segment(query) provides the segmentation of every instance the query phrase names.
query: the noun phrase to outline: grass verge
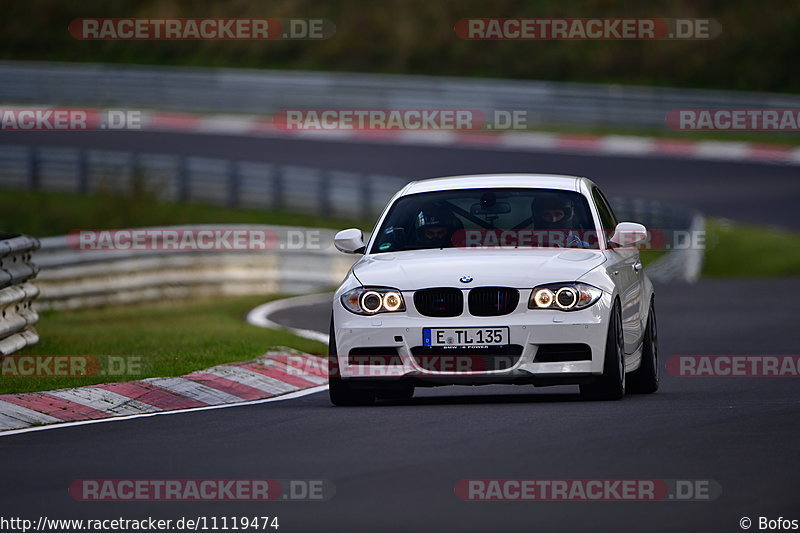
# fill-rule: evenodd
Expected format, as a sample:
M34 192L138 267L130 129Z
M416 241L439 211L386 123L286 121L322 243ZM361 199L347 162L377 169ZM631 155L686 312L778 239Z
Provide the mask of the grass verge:
M223 207L200 204L160 202L152 191L134 189L124 194L103 192L87 195L38 191L0 190L0 230L8 232L17 232L39 237L65 234L74 229L106 229L191 224L271 224L338 229L356 226L364 228L368 223L293 212Z
M122 307L44 313L37 327L41 337L40 344L22 350L18 355L91 355L97 357L106 375L79 377L11 377L4 375L0 381L0 393L29 392L118 381L126 381L158 376L177 376L223 363L249 360L262 355L270 346L283 345L309 353L323 354L327 348L321 344L281 331L255 327L244 322L244 315L255 306L277 297L250 296L209 299L180 302L140 304ZM112 360L116 363L109 368L104 365ZM121 371L124 375L107 375Z
M776 228L770 228L738 224L726 220L708 219L706 227L706 249L702 274L706 277L768 277L800 275L800 233Z

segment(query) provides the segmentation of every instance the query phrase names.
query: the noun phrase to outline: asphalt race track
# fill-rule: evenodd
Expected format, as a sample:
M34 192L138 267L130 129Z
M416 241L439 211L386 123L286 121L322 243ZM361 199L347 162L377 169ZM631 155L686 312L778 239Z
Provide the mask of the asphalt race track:
M372 408L332 408L325 393L269 404L105 423L0 437L1 467L0 496L5 516L81 518L278 515L283 531L741 531L738 520L747 515L757 524L758 517L799 519L797 444L800 440L800 382L795 378L679 378L663 373L662 388L656 395L631 396L619 402L581 402L576 387L542 388L503 386L426 389L407 402L383 402ZM68 136L47 132L50 144L80 144L155 151L169 142L170 150L224 157L248 154L253 158L425 177L449 173L500 171L552 171L589 175L611 193L678 201L715 216L797 228L800 224L790 207L798 197L798 167L626 157L614 158L490 151L182 135L122 134L113 138L86 133ZM800 312L800 278L750 281L708 280L695 285L660 285L656 287L662 362L671 355L786 355L799 353L792 325ZM76 502L66 492L72 480L93 478L228 478L328 479L336 486L336 496L325 502L226 503ZM720 483L723 495L713 501L609 502L464 502L453 494L457 481L472 478L522 478L709 479ZM271 317L280 323L327 331L328 311L320 307L288 309Z

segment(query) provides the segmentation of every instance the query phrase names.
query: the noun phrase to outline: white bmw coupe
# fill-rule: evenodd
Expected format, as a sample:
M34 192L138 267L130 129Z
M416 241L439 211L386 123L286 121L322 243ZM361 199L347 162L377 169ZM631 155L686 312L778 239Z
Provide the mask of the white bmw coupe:
M499 384L579 385L583 398L616 401L628 392L653 393L659 388L659 368L653 286L643 270L636 244L648 238L644 225L618 221L604 195L592 181L581 177L527 174L503 174L436 178L409 183L389 201L367 243L360 229L343 230L335 236L335 245L341 252L362 254L334 295L330 332L329 354L330 398L335 405L369 405L377 398L410 398L419 386Z

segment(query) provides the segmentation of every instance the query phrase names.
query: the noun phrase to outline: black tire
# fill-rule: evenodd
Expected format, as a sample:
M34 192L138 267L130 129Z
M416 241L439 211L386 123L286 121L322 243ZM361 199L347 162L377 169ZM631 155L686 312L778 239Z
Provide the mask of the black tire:
M329 338L328 356L329 393L330 401L337 406L365 406L372 405L375 400L375 394L369 390L354 389L340 377L333 320L331 319Z
M659 388L660 374L660 364L658 354L658 341L656 316L654 302L654 298L651 299L646 329L644 335L641 367L629 375L628 382L629 392L636 394L647 394L656 392Z
M625 393L626 383L624 353L624 343L620 305L618 301L615 301L610 318L606 344L603 372L593 383L580 385L580 392L582 397L588 400L618 400L624 397Z

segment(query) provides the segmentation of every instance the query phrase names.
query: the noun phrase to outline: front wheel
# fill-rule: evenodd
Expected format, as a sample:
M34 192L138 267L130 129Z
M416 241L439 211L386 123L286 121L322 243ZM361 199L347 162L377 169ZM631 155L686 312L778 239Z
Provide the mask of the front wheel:
M649 313L643 343L642 359L640 368L633 372L630 377L630 385L629 389L632 393L643 394L653 393L657 391L659 387L660 375L658 355L658 348L657 325L654 303L654 299L651 299Z
M328 357L329 395L331 403L337 406L361 406L372 405L375 401L375 396L373 392L368 390L362 390L353 388L341 378L338 359L333 321L331 318L329 338Z
M580 385L581 396L589 400L618 400L625 396L626 381L624 357L624 345L620 304L616 300L611 312L607 336L603 372L594 383Z

